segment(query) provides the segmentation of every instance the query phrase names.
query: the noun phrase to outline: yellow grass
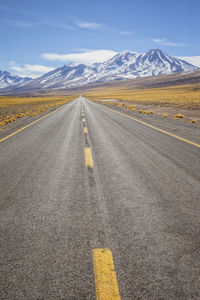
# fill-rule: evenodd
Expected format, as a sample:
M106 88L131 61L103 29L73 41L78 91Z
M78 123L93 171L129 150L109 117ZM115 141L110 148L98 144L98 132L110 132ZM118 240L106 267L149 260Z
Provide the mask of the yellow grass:
M15 122L17 118L18 119L25 117L34 117L40 114L44 113L50 108L56 107L63 104L73 100L76 97L70 96L60 96L58 97L0 97L0 126L4 126L10 123Z
M7 107L11 105L15 105L34 104L43 104L48 103L48 105L53 105L53 107L56 102L63 103L73 100L71 99L76 99L72 96L59 96L46 97L48 96L42 97L14 97L4 96L0 96L0 108L3 107Z
M184 118L184 115L180 114L178 114L173 117L176 119Z
M188 108L200 107L200 84L192 84L190 85L184 85L169 87L158 88L148 89L134 89L130 86L110 87L102 87L104 88L99 87L85 93L84 96L90 98L91 100L100 99L114 99L132 102L134 103L155 104L159 104L176 105Z
M154 114L153 111L144 111L143 113L148 115L153 114Z

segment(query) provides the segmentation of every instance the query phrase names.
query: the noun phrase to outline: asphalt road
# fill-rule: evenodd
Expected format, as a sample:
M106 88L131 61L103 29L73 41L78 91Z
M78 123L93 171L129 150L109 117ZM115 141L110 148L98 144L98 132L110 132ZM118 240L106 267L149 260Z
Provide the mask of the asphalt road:
M147 126L98 104L81 97L73 102L69 103L50 115L0 143L0 299L24 300L89 299L96 299L93 257L93 249L106 248L111 249L121 299L200 299L200 148ZM93 167L86 168L86 159L84 150L87 146L91 151ZM83 132L83 127L87 127L87 131ZM82 106L85 112L82 117Z

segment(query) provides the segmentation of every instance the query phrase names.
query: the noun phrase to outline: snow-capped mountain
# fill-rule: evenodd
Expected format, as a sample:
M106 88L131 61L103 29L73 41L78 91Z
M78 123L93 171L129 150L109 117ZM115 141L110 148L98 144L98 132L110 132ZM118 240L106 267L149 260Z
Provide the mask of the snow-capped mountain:
M120 79L130 79L138 77L151 76L155 75L168 74L185 71L190 71L195 69L196 67L182 60L172 57L158 49L154 49L142 54L135 52L123 51L107 61L98 65L97 67L98 73L97 77L99 81L108 81Z
M17 85L21 83L25 82L27 81L32 79L28 77L26 77L24 78L17 75L15 75L6 71L1 71L0 69L0 88L4 88L10 86Z
M191 71L197 68L183 60L170 56L158 49L153 49L143 54L135 52L125 51L119 53L110 59L104 62L91 65L77 64L73 64L65 65L28 82L23 83L16 87L18 89L44 89L48 88L55 89L69 88L87 84L102 82L107 82L116 80L131 79L138 77L150 76L187 71Z

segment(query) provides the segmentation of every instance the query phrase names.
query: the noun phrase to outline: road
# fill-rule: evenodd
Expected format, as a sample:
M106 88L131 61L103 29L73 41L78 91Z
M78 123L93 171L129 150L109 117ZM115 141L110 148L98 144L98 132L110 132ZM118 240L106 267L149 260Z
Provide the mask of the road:
M65 105L56 111L0 143L0 299L34 299L75 299L142 299L200 299L200 148L127 117L128 113L122 111L124 115L81 97ZM105 273L104 257L98 264L98 249L109 249L110 259L114 265L111 270L113 277ZM108 297L100 297L100 290L110 281L111 290L116 288L120 292Z

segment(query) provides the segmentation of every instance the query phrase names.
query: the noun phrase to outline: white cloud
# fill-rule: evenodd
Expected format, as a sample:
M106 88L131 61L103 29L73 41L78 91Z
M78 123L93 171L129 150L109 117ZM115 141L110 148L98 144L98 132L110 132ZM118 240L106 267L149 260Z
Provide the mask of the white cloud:
M131 35L135 32L131 31L120 31L119 33L122 35Z
M192 56L190 57L177 57L180 59L184 60L189 63L200 68L200 56Z
M44 23L44 25L50 26L54 27L61 28L69 30L76 30L76 28L66 24L62 24L50 23Z
M152 39L152 41L160 45L162 45L174 47L184 46L188 46L188 44L173 42L169 41L165 38L156 38Z
M75 21L75 24L79 27L85 29L96 30L101 29L102 25L98 23L91 22L87 22Z
M53 70L54 68L41 65L32 65L28 64L20 65L13 61L10 61L9 64L11 70L15 72L15 74L16 74L22 77L30 77L35 78L44 74L48 72Z
M0 22L9 26L24 28L32 28L37 26L38 24L38 23L30 21L26 21L22 20L18 21L19 20L1 20Z
M101 49L103 50L86 50L85 52L77 53L66 54L48 53L44 53L40 56L44 59L52 61L59 61L63 62L91 64L97 62L102 62L112 57L118 53L116 52L111 50L107 50Z

